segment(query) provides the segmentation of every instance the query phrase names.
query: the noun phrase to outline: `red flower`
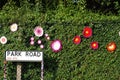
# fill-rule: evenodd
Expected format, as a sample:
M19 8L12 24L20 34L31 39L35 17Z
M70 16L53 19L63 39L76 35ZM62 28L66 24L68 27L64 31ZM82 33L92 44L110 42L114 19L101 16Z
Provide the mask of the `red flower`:
M83 36L86 38L88 38L92 36L92 29L91 28L87 26L87 28L86 26L83 30Z
M74 37L73 42L75 44L80 44L81 40L81 37L77 35L77 36Z
M115 42L111 42L107 44L107 50L110 52L114 52L116 49L116 43Z
M92 42L91 44L91 48L94 49L98 49L98 45L99 47L98 42Z

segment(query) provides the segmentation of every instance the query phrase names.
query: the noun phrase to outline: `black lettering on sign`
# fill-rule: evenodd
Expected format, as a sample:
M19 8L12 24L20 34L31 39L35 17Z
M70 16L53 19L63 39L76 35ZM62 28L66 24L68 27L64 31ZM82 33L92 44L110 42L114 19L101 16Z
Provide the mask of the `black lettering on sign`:
M11 56L21 56L21 51L11 51Z
M40 57L41 55L41 53L37 51L31 52L33 51L27 51L26 54L26 56L33 57Z
M28 50L26 53L26 56L30 55L29 54Z
M10 51L6 51L8 57L10 55Z
M37 56L40 57L41 55L40 51L39 53L38 51Z

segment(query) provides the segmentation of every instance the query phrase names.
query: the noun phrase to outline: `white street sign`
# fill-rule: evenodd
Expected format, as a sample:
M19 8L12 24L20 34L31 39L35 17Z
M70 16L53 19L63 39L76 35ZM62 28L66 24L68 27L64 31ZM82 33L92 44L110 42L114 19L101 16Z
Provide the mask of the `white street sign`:
M26 62L31 62L29 61L36 62L41 62L43 59L43 52L37 51L6 51L5 55L6 61L16 61L23 62L21 61Z

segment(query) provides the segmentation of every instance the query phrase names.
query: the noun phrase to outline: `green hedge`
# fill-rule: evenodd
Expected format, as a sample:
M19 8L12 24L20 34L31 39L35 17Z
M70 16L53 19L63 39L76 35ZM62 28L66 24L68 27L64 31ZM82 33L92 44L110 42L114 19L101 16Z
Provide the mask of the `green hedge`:
M115 16L107 16L103 15L95 14L89 11L84 10L83 11L84 5L83 8L79 8L79 5L66 7L62 5L62 4L58 6L56 10L48 10L44 13L39 9L35 7L31 9L31 5L23 5L23 7L18 7L13 3L9 4L6 4L0 12L0 36L6 36L8 40L8 43L4 45L0 44L1 48L0 55L1 61L0 59L1 64L0 69L1 67L0 74L0 79L3 79L3 66L4 54L6 50L39 50L44 52L45 69L44 74L44 79L47 80L96 80L94 79L101 80L118 80L120 77L120 66L119 68L120 62L120 55L119 53L120 51L119 46L120 48L119 40L120 38L118 34L119 30L120 22L117 22L120 20L119 17ZM40 25L41 25L46 33L48 33L51 39L51 41L47 41L43 38L42 38L45 43L45 47L43 50L38 47L40 46L29 46L29 37L33 35L33 30L35 26ZM22 73L22 80L40 80L40 63L23 63ZM82 43L78 45L73 44L72 40L75 35L82 35L82 31L85 26L86 25L90 26L93 30L93 36L89 39L82 38ZM56 40L54 39L59 39L62 41L63 47L62 51L58 53L54 53L50 48L50 44L52 40ZM7 70L8 72L8 80L15 80L16 76L16 63L10 62L8 62ZM115 41L117 45L117 50L113 53L109 53L106 49L106 45L111 41ZM10 32L10 25L15 22L19 25L19 29L18 31L14 33ZM90 42L92 42L93 41L98 41L99 43L99 49L97 50L91 50L90 46Z

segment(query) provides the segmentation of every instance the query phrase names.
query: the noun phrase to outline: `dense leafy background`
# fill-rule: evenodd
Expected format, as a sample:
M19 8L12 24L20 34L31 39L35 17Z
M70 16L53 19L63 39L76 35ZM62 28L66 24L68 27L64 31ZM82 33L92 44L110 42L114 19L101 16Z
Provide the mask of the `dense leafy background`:
M119 16L115 16L119 14L119 8L114 8L118 14L114 15L115 14L109 11L107 12L109 13L102 14L98 11L97 13L93 13L94 9L92 8L90 9L86 7L89 6L89 5L87 0L51 0L53 1L47 0L28 0L30 1L24 0L23 1L17 0L1 0L2 3L0 13L0 36L6 36L8 40L8 43L4 45L0 44L0 63L1 61L0 70L0 79L2 80L3 78L3 66L4 54L6 50L39 50L44 52L44 59L45 63L44 78L46 80L119 80L120 78L120 51L119 46L120 48L120 41L119 43L120 38L118 34L118 33L120 29L120 20ZM40 46L30 46L29 43L29 39L33 34L33 30L35 26L40 25L41 25L43 28L45 33L48 33L51 38L51 41L46 41L43 36L41 39L43 39L45 47L42 51L39 47ZM40 68L41 64L39 63L21 63L23 64L22 73L22 80L40 80ZM82 38L82 43L78 45L73 44L72 40L75 35L82 35L82 31L85 26L90 26L93 30L93 36L89 39ZM50 42L55 39L59 39L62 41L63 47L62 51L58 53L54 53L50 48ZM15 80L16 76L16 63L14 62L8 62L7 68L8 76L8 80ZM115 41L117 45L117 50L113 53L109 53L106 49L106 45L111 41ZM98 41L99 43L99 49L97 50L91 50L90 47L90 42L92 42L93 41ZM16 23L20 26L19 27L18 31L14 33L10 31L10 26L12 23ZM99 2L99 4L104 5L106 5L105 0L102 0L103 4ZM102 11L104 12L105 7ZM96 0L95 1L91 0L95 3ZM113 1L116 2L118 1Z

